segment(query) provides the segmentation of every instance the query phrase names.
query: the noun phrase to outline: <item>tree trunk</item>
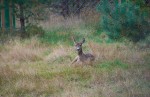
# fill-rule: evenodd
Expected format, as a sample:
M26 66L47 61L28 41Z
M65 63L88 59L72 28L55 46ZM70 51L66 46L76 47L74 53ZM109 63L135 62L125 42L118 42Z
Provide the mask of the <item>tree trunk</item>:
M64 18L67 18L69 15L69 0L63 0L62 3L62 12L61 12Z
M80 8L81 10L80 5L80 0L76 0L76 7L77 11L76 12L78 16L79 18L80 16Z
M118 0L119 4L121 4L121 0Z
M1 13L2 26L2 32L6 31L5 30L5 13L4 8L2 8ZM4 0L1 0L1 3L4 4Z
M13 22L12 13L13 15L12 10L12 4L10 4L9 11L9 17L10 27L10 31L12 31L13 26Z
M25 22L24 11L23 4L19 4L20 12L20 20L21 32L21 37L25 37Z

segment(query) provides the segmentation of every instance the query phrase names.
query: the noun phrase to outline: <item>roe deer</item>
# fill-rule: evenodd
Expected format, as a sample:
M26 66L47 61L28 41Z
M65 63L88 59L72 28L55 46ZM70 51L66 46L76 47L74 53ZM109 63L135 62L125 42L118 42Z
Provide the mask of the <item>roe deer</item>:
M85 41L85 38L82 38L84 39L80 42L76 42L74 38L75 37L72 37L74 42L75 47L76 51L77 49L78 55L72 62L72 64L76 62L78 63L85 64L92 65L92 63L95 59L94 55L90 54L91 53L85 54L83 53L82 49L82 45Z

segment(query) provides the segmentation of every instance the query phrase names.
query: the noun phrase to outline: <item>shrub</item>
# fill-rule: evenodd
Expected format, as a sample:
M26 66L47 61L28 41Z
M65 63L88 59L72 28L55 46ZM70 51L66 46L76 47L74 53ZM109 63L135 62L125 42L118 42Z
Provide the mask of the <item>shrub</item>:
M44 31L45 32L41 26L33 25L28 25L26 29L26 32L27 36L31 37L32 36L36 36L34 35L40 36L44 35Z
M121 37L125 37L130 39L136 42L137 41L138 41L145 38L148 34L149 36L150 26L150 25L148 21L148 12L143 10L142 10L140 6L134 3L130 2L122 2L120 5L119 3L114 1L115 2L110 2L107 0L103 0L98 4L97 9L101 14L101 18L100 25L103 30L105 30L106 34L112 39L120 39Z

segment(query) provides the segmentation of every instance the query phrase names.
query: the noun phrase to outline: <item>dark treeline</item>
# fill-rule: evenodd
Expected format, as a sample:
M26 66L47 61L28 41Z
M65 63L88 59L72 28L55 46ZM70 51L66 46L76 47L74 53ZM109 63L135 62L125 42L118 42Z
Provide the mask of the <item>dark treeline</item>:
M82 9L88 6L89 7L94 7L98 4L99 0L67 0L1 0L1 5L0 5L1 10L5 9L5 3L7 3L11 8L13 4L13 6L15 11L13 11L13 14L18 18L20 22L20 26L21 36L24 37L25 35L25 29L27 25L27 24L32 23L28 20L32 18L32 20L41 20L45 19L46 14L45 10L47 9L51 12L56 13L63 16L64 18L65 19L66 19L72 15L76 15L80 16L81 9Z
M23 38L26 34L26 26L33 23L29 20L32 20L37 21L46 19L45 17L47 14L47 10L50 12L56 13L64 17L64 19L66 19L71 16L78 16L80 19L80 12L81 14L83 8L95 8L99 13L103 15L103 19L102 17L101 19L103 22L100 28L104 29L108 31L113 31L111 32L115 34L108 34L109 36L113 38L117 38L123 35L128 36L128 35L133 36L139 37L141 34L137 35L138 34L132 34L130 33L124 34L126 30L125 31L126 28L130 30L133 28L134 29L139 33L136 29L136 27L140 27L137 29L141 30L142 27L142 29L146 29L145 27L149 22L145 23L149 20L144 16L142 14L141 17L139 16L136 17L137 13L150 14L148 13L150 6L150 1L148 0L0 0L1 2L0 8L1 10L5 9L5 5L9 5L9 6L14 8L13 14L14 14L16 18L20 21L20 29L21 35ZM118 13L116 12L120 12L116 9L122 10L126 9L126 12L125 14L128 14L133 13L135 17L136 18L140 21L137 23L135 23L136 21L135 19L130 21L130 19L126 17L127 18L121 18L124 15L122 14L124 13ZM126 19L127 23L123 22L116 22L119 21L115 19L116 17L120 18L120 20L120 21L124 21L123 19ZM130 7L136 5L131 11L127 11L129 9L125 7ZM144 21L145 26L142 26L142 24L138 24L141 23L143 23ZM146 35L149 32L145 31ZM144 18L146 21L144 20L140 20ZM116 32L120 32L119 34L117 33L116 35ZM130 23L132 25L127 25ZM141 35L143 36L143 37L144 34ZM138 10L136 9L139 8ZM121 3L121 7L120 5Z

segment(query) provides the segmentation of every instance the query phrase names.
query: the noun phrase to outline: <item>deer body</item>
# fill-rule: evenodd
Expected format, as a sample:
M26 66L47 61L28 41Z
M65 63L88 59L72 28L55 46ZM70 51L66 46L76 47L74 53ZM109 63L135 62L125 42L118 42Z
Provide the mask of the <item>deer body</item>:
M90 54L91 53L84 54L82 50L82 45L85 41L85 39L82 40L84 41L77 43L77 41L76 43L74 39L75 47L76 51L77 49L78 55L73 61L72 64L76 62L78 63L85 64L91 64L94 60L95 59L94 55Z

